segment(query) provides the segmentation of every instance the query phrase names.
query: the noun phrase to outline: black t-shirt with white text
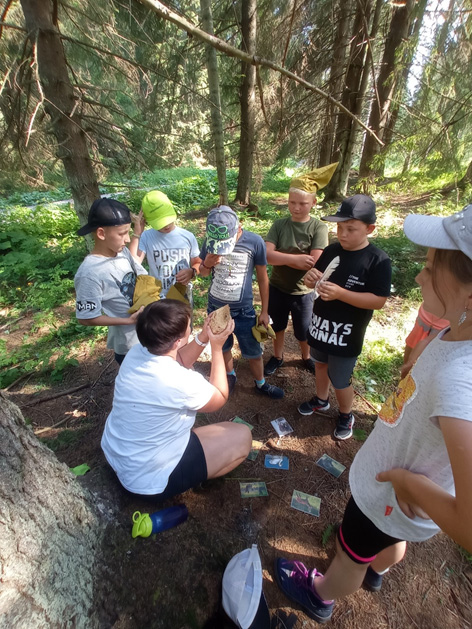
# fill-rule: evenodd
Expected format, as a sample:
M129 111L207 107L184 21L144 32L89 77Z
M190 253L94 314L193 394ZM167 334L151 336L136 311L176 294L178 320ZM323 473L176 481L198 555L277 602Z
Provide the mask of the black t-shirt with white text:
M374 310L359 308L338 300L324 301L319 297L315 300L312 321L308 330L308 341L309 345L327 354L350 357L358 356L361 352L366 329ZM391 264L388 255L383 251L370 243L365 248L354 251L345 251L339 243L335 243L325 248L314 267L323 272L331 261L339 255L340 263L327 280L353 292L373 293L384 298L390 296L391 280Z

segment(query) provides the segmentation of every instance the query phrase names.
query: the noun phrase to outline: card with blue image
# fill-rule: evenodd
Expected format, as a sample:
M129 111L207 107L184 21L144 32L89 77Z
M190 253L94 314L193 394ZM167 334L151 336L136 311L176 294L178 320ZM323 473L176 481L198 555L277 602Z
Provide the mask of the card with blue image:
M282 455L270 454L265 454L265 468L288 470L289 468L289 460L287 456Z

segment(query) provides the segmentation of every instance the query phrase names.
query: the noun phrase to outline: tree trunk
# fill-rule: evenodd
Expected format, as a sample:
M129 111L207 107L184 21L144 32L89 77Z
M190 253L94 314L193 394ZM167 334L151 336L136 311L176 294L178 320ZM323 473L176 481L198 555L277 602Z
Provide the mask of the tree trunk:
M93 598L95 585L94 578L97 568L102 537L100 522L92 508L90 498L64 464L59 463L52 452L38 441L31 429L27 427L19 409L0 392L0 519L1 523L0 546L1 568L0 611L0 627L4 629L98 628L100 624Z
M256 80L256 67L252 64L244 63L242 72L243 76L240 101L241 105L241 129L240 138L238 183L235 201L242 205L248 205L250 201L255 140L254 136L256 108L255 96ZM257 15L257 5L256 0L242 0L242 17L241 21L242 41L241 48L253 57L256 53Z
M345 82L345 87L342 98L342 104L358 117L361 113L368 83L372 59L371 44L376 36L378 31L383 0L377 0L371 26L368 33L372 4L372 0L358 0L356 13L353 25L350 53ZM339 165L325 191L325 200L337 200L346 196L349 180L349 173L351 168L354 150L357 138L358 124L349 116L340 112L333 156L333 161L339 161Z
M383 140L391 112L391 104L397 90L402 69L404 56L406 49L405 43L408 39L413 9L416 0L406 0L403 4L394 6L388 34L386 41L379 74L376 83L376 93L378 97L373 100L368 126L374 130L379 138ZM375 157L380 153L380 146L375 142L371 142L371 136L367 134L364 144L359 173L361 177L367 177L375 172L383 172L383 167L374 164ZM402 55L398 54L401 49Z
M75 208L81 224L85 224L91 203L100 196L98 185L94 172L85 133L82 127L78 99L69 80L66 57L59 31L54 17L57 5L55 0L20 0L24 15L29 38L36 51L36 60L41 88L44 95L44 108L51 119L52 129L57 141L57 155L62 161L71 190Z
M214 145L219 191L219 201L220 205L228 205L228 196L226 176L226 164L224 146L224 134L221 113L221 103L219 85L218 60L215 48L208 44L205 46L211 108L211 120L212 136ZM211 7L211 0L200 0L203 30L214 36L213 21Z
M337 14L337 25L335 38L333 48L333 59L330 71L330 77L328 85L328 93L336 99L340 100L343 89L344 76L345 72L346 51L348 39L349 24L352 14L351 3L344 0L338 3ZM336 120L334 104L326 100L326 122L320 149L318 163L320 167L331 163L337 161L337 157L333 157L333 148L335 144ZM338 124L342 115L337 116Z

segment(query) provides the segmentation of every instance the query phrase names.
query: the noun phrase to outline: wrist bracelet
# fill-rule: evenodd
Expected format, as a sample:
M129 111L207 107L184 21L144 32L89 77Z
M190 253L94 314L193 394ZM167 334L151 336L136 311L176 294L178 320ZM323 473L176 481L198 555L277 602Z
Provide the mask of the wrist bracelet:
M205 269L210 270L214 267L209 267L205 265L204 261L202 261L201 263L201 267L202 265Z
M205 347L208 345L208 340L206 343L202 342L199 338L199 333L197 333L194 338L194 340L198 346Z
M141 234L139 234L139 235L133 232L132 235L132 237L135 237L139 239L141 236Z
M193 267L191 267L193 273L192 278L196 276L197 272L197 270Z

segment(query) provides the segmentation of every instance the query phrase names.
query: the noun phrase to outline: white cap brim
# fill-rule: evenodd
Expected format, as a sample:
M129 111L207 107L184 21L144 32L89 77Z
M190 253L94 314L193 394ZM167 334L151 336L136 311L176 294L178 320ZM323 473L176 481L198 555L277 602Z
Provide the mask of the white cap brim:
M404 232L408 239L418 245L438 249L458 250L459 248L445 230L443 217L411 214L406 217L403 226Z

